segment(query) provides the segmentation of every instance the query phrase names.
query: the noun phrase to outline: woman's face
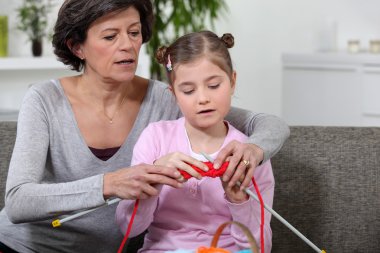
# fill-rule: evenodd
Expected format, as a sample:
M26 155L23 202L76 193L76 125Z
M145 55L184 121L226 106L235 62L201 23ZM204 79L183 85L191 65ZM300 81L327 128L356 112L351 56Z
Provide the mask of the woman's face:
M142 43L142 38L140 18L139 12L133 7L132 7L118 13L111 13L100 18L93 23L88 30L86 41L78 48L77 55L85 60L85 74L95 75L95 77L107 82L119 82L130 81L134 77L138 62L139 53Z
M202 58L193 62L185 64L180 64L174 69L175 73L175 79L172 88L176 97L179 106L188 123L195 128L203 129L212 127L223 121L230 109L231 101L231 95L233 94L235 86L235 71L231 77L218 66L211 62L203 56Z

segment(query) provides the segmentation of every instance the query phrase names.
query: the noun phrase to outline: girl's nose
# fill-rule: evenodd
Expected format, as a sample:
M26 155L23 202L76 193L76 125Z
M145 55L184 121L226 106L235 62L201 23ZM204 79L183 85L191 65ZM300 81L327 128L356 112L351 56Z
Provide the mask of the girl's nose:
M207 92L202 90L203 91L199 91L199 97L198 97L200 105L201 104L206 104L210 102L210 98Z

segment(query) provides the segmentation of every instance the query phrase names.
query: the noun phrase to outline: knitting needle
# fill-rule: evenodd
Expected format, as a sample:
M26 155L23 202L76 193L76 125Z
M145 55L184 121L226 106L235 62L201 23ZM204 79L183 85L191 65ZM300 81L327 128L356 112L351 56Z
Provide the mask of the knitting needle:
M54 227L58 227L61 226L62 223L69 221L86 214L96 210L105 206L108 206L116 203L120 201L122 199L118 198L113 198L115 199L107 200L106 199L106 203L102 205L95 208L90 209L71 215L66 217L62 219L57 219L52 222L52 226Z
M320 253L326 253L326 251L320 249L308 239L300 232L282 217L270 207L266 204L264 202L264 206L267 211L268 211L274 216L282 223L286 226L298 236L306 243L317 252ZM250 190L246 188L243 190L250 196L260 203L260 202L257 196ZM209 161L213 163L214 159L207 154L203 152L200 153ZM236 184L239 186L242 184L238 181Z

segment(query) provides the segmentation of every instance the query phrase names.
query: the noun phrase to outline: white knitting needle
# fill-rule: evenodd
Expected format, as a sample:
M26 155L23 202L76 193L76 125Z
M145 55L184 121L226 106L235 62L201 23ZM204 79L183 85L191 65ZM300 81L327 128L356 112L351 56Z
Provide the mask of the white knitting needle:
M100 206L90 209L74 214L66 217L62 219L57 219L52 222L52 226L54 227L58 227L63 223L69 221L86 214L96 210L105 206L108 206L116 203L120 201L122 199L118 198L114 198L116 199L106 200L106 203Z
M282 223L286 226L297 235L306 243L317 252L320 253L326 253L326 251L320 249L308 239L294 227L270 207L266 204L264 202L264 206L267 211L268 211L274 216ZM258 198L253 192L246 188L243 190L250 196L260 203L259 199ZM200 153L209 161L213 163L214 159L207 154L202 152ZM242 184L238 181L236 184L239 186Z

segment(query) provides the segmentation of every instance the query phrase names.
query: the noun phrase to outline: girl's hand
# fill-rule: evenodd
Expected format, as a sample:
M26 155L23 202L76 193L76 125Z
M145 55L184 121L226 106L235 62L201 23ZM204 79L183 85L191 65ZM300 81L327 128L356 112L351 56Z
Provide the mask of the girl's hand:
M168 154L158 159L154 162L155 165L159 165L168 167L172 168L176 168L185 171L191 175L192 176L198 179L201 179L201 175L188 164L190 164L194 165L199 168L205 171L208 171L208 167L202 162L190 156L184 154L180 152L175 152Z
M146 199L159 194L159 190L154 186L158 184L163 184L178 188L182 187L183 177L176 168L143 164L132 166L132 167L120 169L116 171L104 174L103 181L103 194L105 199L116 196L122 199Z
M218 155L214 162L214 167L219 167L224 161L229 160L229 165L227 169L222 178L223 182L228 183L228 185L231 189L238 181L242 182L240 188L241 190L249 186L254 173L255 169L263 159L264 155L263 150L257 146L253 144L247 143L243 143L233 140L221 150Z
M248 194L241 190L239 186L235 185L231 187L229 186L228 182L223 182L222 180L222 183L224 190L225 191L227 200L231 202L232 203L242 203L248 200L249 198Z

